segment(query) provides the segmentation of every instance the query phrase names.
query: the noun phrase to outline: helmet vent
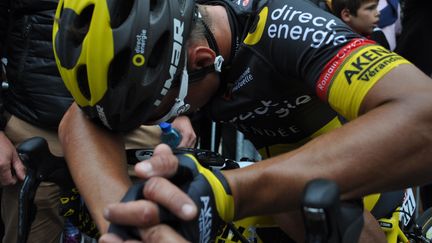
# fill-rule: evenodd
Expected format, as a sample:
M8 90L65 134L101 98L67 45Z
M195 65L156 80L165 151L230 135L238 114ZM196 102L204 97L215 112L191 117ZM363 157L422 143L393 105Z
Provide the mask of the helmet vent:
M157 0L150 0L150 12L154 11L157 6L159 6L157 4Z
M169 33L165 32L159 39L156 43L152 49L152 51L148 59L147 65L151 68L155 68L156 67L165 61L166 61L166 52L170 43L169 42Z
M125 78L125 74L127 73L130 61L129 61L131 53L130 49L126 48L119 52L114 58L110 64L108 72L108 86L111 88L115 88L120 81Z
M112 28L116 28L123 24L130 14L132 10L134 4L134 0L122 0L120 1L116 1L114 6L110 8L111 16L111 26Z
M87 73L87 69L86 65L82 65L78 67L77 72L77 78L78 86L82 94L86 99L90 100L91 98L91 94L90 92L88 78Z
M74 34L72 35L75 46L80 46L88 32L92 17L94 8L94 5L90 5L83 9L81 13L81 14L76 17L74 23L74 30L73 28Z

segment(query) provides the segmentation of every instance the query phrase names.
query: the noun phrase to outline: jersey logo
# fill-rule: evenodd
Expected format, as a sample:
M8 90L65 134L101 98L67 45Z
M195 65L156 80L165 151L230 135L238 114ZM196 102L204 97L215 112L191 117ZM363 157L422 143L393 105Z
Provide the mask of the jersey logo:
M317 95L323 100L328 101L331 107L342 116L349 120L357 118L361 103L368 92L374 85L380 79L398 65L410 62L400 56L369 40L359 39L355 39L341 49L338 53L325 67L317 83L316 88Z
M293 41L306 43L313 48L318 48L324 45L329 45L338 46L347 42L346 36L342 33L338 32L335 28L342 22L333 15L324 15L311 11L305 11L303 9L285 4L284 7L273 9L269 12L270 23L267 29L267 34L269 38L274 39L292 40Z
M316 86L316 91L318 96L323 100L327 100L327 93L330 83L332 82L337 71L347 57L355 50L359 47L368 44L372 44L373 42L368 40L362 39L355 39L342 48L337 54L337 55L330 60L324 68L320 76Z
M199 220L200 238L199 242L202 243L206 242L210 242L212 223L212 208L209 204L210 198L207 196L202 196L204 197L200 197L200 199L202 203L202 207L200 210Z
M382 47L372 48L363 52L354 59L351 63L347 70L343 71L348 84L352 83L354 79L365 81L369 81L382 69L388 64L395 61L395 59L402 58L394 53Z
M136 41L135 50L135 54L132 58L132 62L135 66L140 67L144 65L145 63L145 56L144 58L145 49L147 38L147 30L143 29L142 28L141 32L136 35Z

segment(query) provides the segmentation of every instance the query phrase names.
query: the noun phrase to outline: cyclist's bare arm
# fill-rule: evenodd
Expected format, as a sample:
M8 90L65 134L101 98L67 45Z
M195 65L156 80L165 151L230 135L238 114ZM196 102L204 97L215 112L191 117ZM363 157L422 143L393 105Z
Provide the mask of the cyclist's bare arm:
M102 233L106 231L108 226L107 221L102 217L103 210L109 203L119 202L130 186L131 182L127 173L126 160L124 153L124 143L122 137L108 132L103 128L99 127L85 117L84 113L80 110L76 104L73 104L63 118L59 128L59 136L71 174L92 215L93 219ZM188 118L186 117L179 117L173 125L182 132L182 141L180 146L185 147L193 146L195 142L196 136Z
M374 86L366 97L361 108L364 114L341 128L315 139L298 150L275 157L237 171L226 171L225 174L232 189L236 204L236 216L241 217L258 213L271 213L283 209L287 210L298 206L302 188L306 182L314 178L323 177L334 180L340 185L344 198L350 198L362 196L368 193L405 187L411 185L424 183L432 180L430 172L432 145L432 80L411 65L400 65L385 76Z
M103 210L108 204L120 201L123 196L131 184L127 171L127 165L124 153L124 145L121 138L110 133L94 124L88 119L84 115L74 103L63 118L59 128L59 137L63 147L68 166L75 183L89 210L101 233L107 232L108 223L103 217Z

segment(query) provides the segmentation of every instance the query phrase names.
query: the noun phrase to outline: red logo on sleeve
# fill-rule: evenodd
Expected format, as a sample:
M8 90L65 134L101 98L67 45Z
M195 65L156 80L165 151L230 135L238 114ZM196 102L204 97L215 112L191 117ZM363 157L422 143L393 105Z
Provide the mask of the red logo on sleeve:
M339 68L346 58L349 57L354 50L362 46L369 44L374 44L374 42L369 40L363 39L354 39L344 46L339 51L325 66L316 84L316 92L319 98L325 101L327 100L327 95L328 89L333 80L336 73Z

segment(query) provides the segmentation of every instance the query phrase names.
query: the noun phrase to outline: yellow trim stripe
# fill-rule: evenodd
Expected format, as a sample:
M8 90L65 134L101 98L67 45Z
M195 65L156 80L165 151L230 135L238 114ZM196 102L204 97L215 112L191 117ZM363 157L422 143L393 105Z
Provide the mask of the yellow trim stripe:
M222 184L211 171L200 165L194 156L189 154L184 154L191 158L195 163L197 167L199 172L206 178L213 190L215 200L218 213L221 218L226 222L231 222L234 218L234 201L233 197L226 192L224 187Z
M341 64L331 83L329 90L329 102L332 108L349 120L351 120L357 117L362 102L367 93L374 85L379 80L386 74L394 68L401 64L409 63L407 60L383 47L376 45L367 45L357 49Z
M377 194L372 194L368 195L363 198L364 208L370 211L374 208L377 203L379 199L381 194L379 193L375 193Z
M255 30L253 33L248 33L247 37L244 39L244 43L248 45L254 45L258 43L261 39L265 28L264 29L267 20L268 14L268 7L264 7L261 11L259 15L259 21Z

